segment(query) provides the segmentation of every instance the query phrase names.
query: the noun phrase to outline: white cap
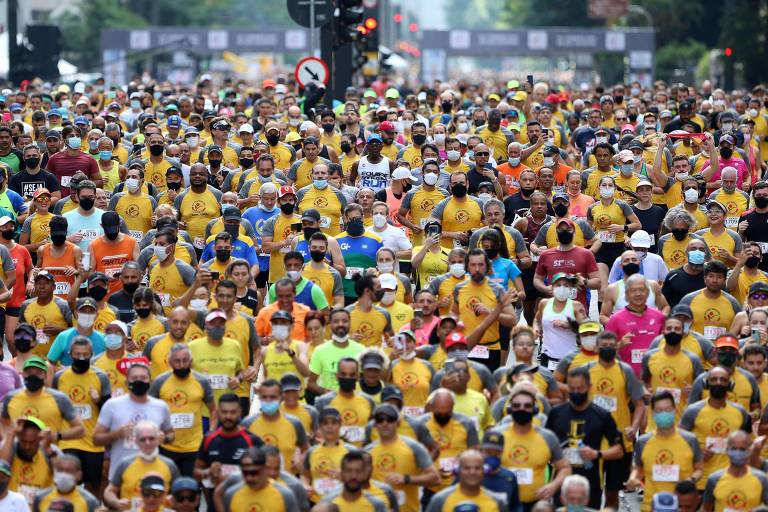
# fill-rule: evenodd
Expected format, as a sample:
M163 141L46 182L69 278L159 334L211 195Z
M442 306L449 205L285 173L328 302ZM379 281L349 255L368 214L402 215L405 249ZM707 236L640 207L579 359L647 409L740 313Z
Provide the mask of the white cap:
M284 84L277 84L275 87L275 91L273 91L277 94L286 94L288 90L286 85Z
M632 151L626 149L621 151L617 154L617 160L620 162L626 162L633 161L633 155Z
M245 122L247 123L242 124L238 130L238 133L246 132L247 133L253 134L254 130L252 124Z
M84 105L88 106L89 104L88 98L82 97L76 102L76 106L83 105Z
M77 82L74 86L73 91L75 93L79 93L81 94L85 92L85 84L81 82Z
M397 290L397 280L394 274L388 273L383 274L379 275L379 279L380 283L382 289L389 290Z
M649 181L645 179L641 179L635 186L635 191L642 186L646 186L653 187L653 184Z
M652 244L650 235L646 231L638 230L633 233L630 238L630 244L632 247L645 248L650 248Z
M407 179L413 182L417 180L413 176L410 170L404 167L399 167L394 170L392 175L392 179Z
M112 320L105 328L105 329L111 326L117 326L122 332L124 336L129 336L129 329L126 323L122 321L118 320Z
M468 142L468 136L465 134L458 134L457 136L456 134L456 139L461 143L459 144L464 145L466 146Z
M9 222L14 222L14 220L12 217L5 215L7 216L4 216L0 217L0 226L7 224Z
M303 132L307 130L309 128L313 126L317 126L311 121L306 120L302 122L299 127L299 132Z

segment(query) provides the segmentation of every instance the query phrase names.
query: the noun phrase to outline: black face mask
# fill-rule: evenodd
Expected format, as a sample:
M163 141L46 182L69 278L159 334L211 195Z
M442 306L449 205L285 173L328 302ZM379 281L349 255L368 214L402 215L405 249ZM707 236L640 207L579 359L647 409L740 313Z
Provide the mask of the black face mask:
M757 208L763 208L768 207L768 197L764 196L756 196L755 198L754 196L754 201Z
M351 236L362 236L364 232L364 224L362 218L357 218L349 220L346 224L346 232Z
M99 286L95 286L88 290L88 295L98 302L104 299L108 292L107 288Z
M673 237L678 241L683 241L686 237L688 234L688 230L686 229L674 229L672 230L671 230Z
M73 359L71 367L74 373L80 374L84 374L89 370L90 366L90 359L85 358L83 359Z
M385 114L381 115L379 115L378 114L377 119L379 122L383 122L387 120L387 115Z
M557 217L561 218L566 216L568 211L569 205L561 203L559 203L555 205L554 204L553 209Z
M728 390L728 386L719 384L717 385L709 385L709 391L712 398L719 399L723 399L726 397Z
M163 145L150 145L149 147L149 151L151 155L155 156L159 156L163 154L164 150L165 149Z
M2 237L7 240L10 240L14 238L14 230L12 229L10 230L2 231Z
M25 338L21 338L14 340L14 344L17 351L22 353L26 353L31 350L31 346L32 340Z
M529 197L535 190L535 188L527 188L521 187L520 190L523 197Z
M127 294L132 296L140 285L140 283L135 282L133 283L123 283L123 291Z
M335 124L333 123L326 123L322 125L324 131L329 133L333 131L335 126Z
M170 190L176 191L180 190L181 186L181 182L167 182L167 188Z
M51 233L50 237L52 242L54 246L60 246L64 244L66 240L66 233Z
M143 396L149 391L150 383L142 381L134 381L127 384L130 391L134 394L138 396Z
M82 209L86 211L90 211L94 206L95 202L95 198L80 198L79 204Z
M253 164L254 160L251 158L242 158L238 160L240 164L243 169L249 169Z
M352 147L349 143L342 143L341 145L340 143L340 148L343 153L348 153L351 151Z
M721 366L728 367L732 367L736 362L738 357L736 353L730 352L718 352L717 357L718 362Z
M446 101L441 103L441 107L443 111L444 112L448 113L451 112L453 106L452 102L448 101Z
M526 410L512 410L511 415L514 423L523 426L527 425L532 422L533 416L533 412Z
M231 250L227 249L216 249L216 259L221 262L225 262L229 260L231 255Z
M339 388L342 391L348 393L353 392L356 388L357 383L357 379L353 378L338 378Z
M447 425L450 421L452 417L452 413L444 414L442 414L434 413L433 416L435 420L439 425L443 426Z
M310 251L310 256L312 260L316 262L320 262L324 260L326 252L322 251Z
M467 193L467 187L465 184L459 183L460 184L456 184L452 185L451 190L453 196L458 198L465 197Z
M423 145L426 141L426 135L422 134L417 134L412 137L414 144L419 145Z
M745 262L745 266L752 269L757 268L761 260L761 258L757 256L751 256L747 258Z
M567 245L571 243L572 242L574 237L574 233L569 231L557 231L557 236L559 243L563 245Z
M489 259L493 260L497 257L499 253L499 249L494 247L495 248L489 248L484 250Z
M667 345L674 346L678 346L681 342L684 334L673 332L669 332L664 335L665 340Z
M209 159L209 163L212 168L219 167L221 166L222 160L220 159Z
M148 318L151 313L151 308L134 308L136 315L140 318Z
M119 227L116 229L109 228L109 230L108 231L105 227L104 233L105 231L105 236L108 240L113 241L114 241L118 238L119 234Z
M266 138L269 145L274 146L278 144L280 140L279 135L267 135Z
M27 168L29 168L33 169L37 167L40 162L41 159L38 157L30 157L23 160Z
M734 151L730 148L721 148L720 151L721 156L725 159L729 159L732 155Z
M294 210L294 205L290 203L285 203L280 205L280 209L283 214L286 215L292 215Z
M583 405L587 401L588 397L588 393L574 392L569 392L569 399L572 404L578 406Z
M180 369L173 369L173 374L179 378L185 378L189 376L191 372L191 368L184 368Z
M601 347L598 351L599 358L604 362L608 363L613 361L616 357L617 349L613 347Z
M639 272L640 268L639 264L635 263L628 263L622 266L623 273L624 271L625 276L630 276Z
M41 389L44 385L44 379L36 375L31 375L24 377L24 381L26 389L31 392L35 392Z
M309 241L312 235L321 231L320 228L312 227L304 227L303 230L304 240Z

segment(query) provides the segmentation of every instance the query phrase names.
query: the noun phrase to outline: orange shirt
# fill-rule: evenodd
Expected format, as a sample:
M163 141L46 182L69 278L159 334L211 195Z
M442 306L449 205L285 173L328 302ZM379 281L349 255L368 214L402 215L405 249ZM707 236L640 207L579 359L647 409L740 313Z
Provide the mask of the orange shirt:
M595 202L595 199L591 196L581 193L576 197L575 197L568 193L570 200L568 214L569 216L573 216L586 219L589 206Z
M507 190L507 194L510 195L517 193L519 190L519 184L518 182L521 172L531 168L521 163L515 167L511 166L509 162L505 162L497 167L498 172L504 175L504 181L503 186L505 186Z
M566 184L567 173L573 169L572 167L568 166L561 162L560 162L554 170L554 182L555 186L562 186ZM535 170L538 176L538 174L541 167Z
M76 245L70 242L66 241L63 255L58 257L54 257L51 251L53 246L51 242L42 246L42 256L38 264L39 268L49 271L55 277L55 295L65 299L67 298L69 291L74 282L74 276L67 277L64 272L65 267L72 267L77 268L77 263L75 260L75 249Z
M291 335L291 339L302 341L306 339L305 320L306 316L310 312L310 308L300 303L294 301L292 314L294 322L293 329ZM277 301L260 310L256 318L256 331L258 336L265 337L271 335L271 318L273 313L279 309Z
M109 287L109 296L122 288L122 282L114 276L120 271L124 263L133 260L133 255L137 242L133 237L122 234L123 240L116 242L108 242L102 237L97 238L92 241L90 245L91 257L94 258L96 272L101 272L105 274L110 278Z

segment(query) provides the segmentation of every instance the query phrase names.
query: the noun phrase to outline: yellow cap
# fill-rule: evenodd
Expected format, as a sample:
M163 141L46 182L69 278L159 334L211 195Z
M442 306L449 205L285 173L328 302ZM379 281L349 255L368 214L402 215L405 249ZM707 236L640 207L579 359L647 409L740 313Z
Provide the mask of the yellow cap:
M579 334L587 332L599 332L603 331L602 326L599 322L589 320L581 323L578 330Z
M285 143L289 143L301 140L301 138L299 134L295 132L290 132L286 135L285 139Z

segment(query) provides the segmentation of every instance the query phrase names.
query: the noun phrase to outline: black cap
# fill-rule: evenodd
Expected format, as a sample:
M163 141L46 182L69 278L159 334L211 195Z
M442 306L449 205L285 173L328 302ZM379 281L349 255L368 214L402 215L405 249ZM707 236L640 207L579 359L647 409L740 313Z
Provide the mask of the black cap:
M202 118L205 119L209 118L216 117L216 112L212 110L204 110L202 114Z
M396 399L403 403L404 399L402 392L399 388L393 385L386 385L381 392L381 401L386 402L392 399Z
M302 388L302 383L300 379L296 374L292 373L286 373L281 377L280 381L281 387L283 391L298 391Z
M209 146L208 145L207 152L209 154L214 151L218 151L218 152L223 154L222 147L216 144L213 144Z
M307 209L302 213L301 220L307 219L309 220L313 220L317 222L321 221L321 216L318 210L314 209Z
M391 419L395 419L395 420L399 418L399 412L395 407L390 404L382 403L376 407L372 416L374 417L381 416L385 416Z
M166 491L165 483L162 477L154 474L151 474L146 476L141 479L140 484L141 489L144 489L160 491Z
M92 284L97 281L103 281L108 284L109 282L109 277L105 274L101 272L93 272L88 278L87 282L89 285Z
M384 368L384 358L381 353L375 352L368 352L361 357L360 361L360 365L362 369L369 369L371 368L380 369L380 370Z
M306 137L303 142L303 145L311 144L318 145L319 143L319 139L313 136L308 136L310 137Z
M750 285L749 289L748 294L752 295L750 294L757 292L768 292L768 283L762 282L755 282Z
M634 139L628 143L626 147L626 149L630 150L635 149L639 149L644 150L643 143L638 140L634 140Z
M340 412L336 409L332 407L323 408L319 414L319 421L322 422L326 418L333 418L337 421L341 422L341 416Z
M88 306L93 308L98 311L98 305L96 301L91 297L84 297L77 300L77 310L81 309ZM89 279L89 283L90 282L93 275Z
M538 366L531 365L524 363L517 363L510 368L507 372L507 377L508 379L521 373L534 373L538 370Z
M232 220L241 221L241 214L240 210L236 207L231 205L228 205L223 208L222 214L223 220Z
M170 166L166 171L166 176L170 175L171 174L176 174L183 177L183 173L181 168L176 166Z
M293 322L293 318L291 313L287 311L277 309L271 316L270 319L273 320L277 319L278 320L286 320L292 322Z
M559 155L559 151L557 147L553 145L545 145L543 149L543 155L546 156L550 156Z
M681 304L677 304L671 311L671 316L685 316L690 319L693 319L693 315L692 310L689 305Z
M62 139L62 136L60 131L56 130L48 130L46 133L46 139L51 138Z
M481 446L482 449L486 449L503 450L504 446L504 438L502 434L498 432L490 431L486 431L483 436Z

